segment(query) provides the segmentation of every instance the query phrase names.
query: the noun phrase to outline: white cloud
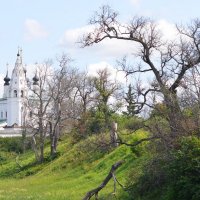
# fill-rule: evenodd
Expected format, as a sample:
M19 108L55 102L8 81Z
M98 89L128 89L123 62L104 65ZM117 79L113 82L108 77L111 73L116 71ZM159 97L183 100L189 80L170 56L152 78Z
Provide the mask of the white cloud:
M140 4L141 0L130 0L131 4L135 5L133 6L138 6Z
M113 58L119 57L132 53L137 47L137 45L127 41L112 39L106 39L101 42L101 43L85 48L84 51L91 54L92 55L100 57L108 58L112 57ZM66 30L64 34L59 41L59 45L62 47L66 47L69 51L76 51L80 50L81 45L76 42L85 34L92 31L94 27L90 26L86 26L84 27L75 29L67 30Z
M93 45L84 49L84 53L88 53L92 56L95 56L102 57L102 60L109 58L115 59L121 57L125 55L130 55L130 54L138 51L138 44L129 41L112 39L106 39L101 42L97 44L93 44ZM92 31L94 27L89 25L83 27L74 29L66 30L65 32L58 42L59 46L66 48L69 52L70 53L81 53L80 44L77 43L83 35L87 33ZM176 39L177 37L177 33L175 25L163 19L158 21L157 22L158 27L163 35L163 39L165 40Z
M36 70L36 64L29 64L25 66L26 70L27 70L27 75L26 73L27 77L27 78L32 79L34 77Z
M91 26L85 26L83 27L74 29L66 30L63 36L60 38L59 43L60 46L64 46L64 47L66 46L70 48L78 48L78 46L77 42L83 34L84 34L93 30L93 27Z
M88 75L91 76L95 76L97 75L97 71L100 70L107 68L108 70L111 74L111 80L116 80L123 84L127 84L126 83L125 73L121 71L117 71L117 69L116 69L111 65L106 62L102 61L102 62L91 64L89 65L87 71L88 69Z
M31 40L39 38L46 38L48 35L48 33L41 24L37 21L33 19L26 19L24 26L25 24L25 39L27 40Z
M177 39L177 36L178 32L177 32L175 24L170 23L167 21L163 19L161 20L159 20L158 23L158 27L162 33L163 35L163 39L168 40L173 40Z

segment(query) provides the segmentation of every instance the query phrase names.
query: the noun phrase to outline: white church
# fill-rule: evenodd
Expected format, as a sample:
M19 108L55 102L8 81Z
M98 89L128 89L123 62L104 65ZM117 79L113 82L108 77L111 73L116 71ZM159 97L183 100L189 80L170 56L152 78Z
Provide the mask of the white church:
M29 85L29 80L26 76L26 69L23 63L22 54L22 50L20 50L17 54L17 58L13 69L11 77L9 79L8 73L8 69L6 75L4 79L4 89L3 96L0 100L0 129L3 130L7 130L16 128L20 129L26 124L24 124L30 114L27 110L25 106L28 99L29 92L28 83ZM33 85L37 85L39 80L37 76L35 75L33 79Z

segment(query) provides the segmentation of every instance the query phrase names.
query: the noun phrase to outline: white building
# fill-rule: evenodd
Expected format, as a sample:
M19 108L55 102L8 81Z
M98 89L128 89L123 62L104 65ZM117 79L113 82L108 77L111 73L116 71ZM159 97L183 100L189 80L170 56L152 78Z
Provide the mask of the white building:
M30 115L27 108L26 107L26 103L28 99L28 80L26 76L26 70L23 64L22 53L22 51L18 51L17 56L17 57L14 68L12 72L11 78L8 77L8 70L4 80L4 91L3 96L0 100L0 119L1 127L9 128L12 127L17 127L19 128L24 126L24 123ZM33 79L34 83L32 84L37 84L38 79L36 75Z

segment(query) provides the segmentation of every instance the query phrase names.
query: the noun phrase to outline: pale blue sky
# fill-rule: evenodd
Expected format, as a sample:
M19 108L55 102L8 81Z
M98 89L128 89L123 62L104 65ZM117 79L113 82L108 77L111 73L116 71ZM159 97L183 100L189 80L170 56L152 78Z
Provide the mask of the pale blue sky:
M55 58L55 56L64 52L69 53L75 61L76 67L83 68L88 65L98 63L102 61L113 64L117 56L123 56L121 51L117 52L117 49L112 49L112 46L101 46L85 49L78 49L78 46L73 45L76 34L79 30L87 25L88 20L99 7L104 4L108 4L115 9L119 11L121 19L125 21L135 15L142 15L149 16L156 20L164 20L169 23L183 23L188 22L193 18L198 18L200 14L200 1L196 0L74 0L72 1L66 0L0 0L1 3L0 8L0 26L0 74L5 74L6 70L6 63L10 63L10 72L15 61L18 46L23 47L24 62L27 64L33 64L36 62L41 62L46 59L51 58ZM103 51L106 49L100 49L108 47L108 51Z

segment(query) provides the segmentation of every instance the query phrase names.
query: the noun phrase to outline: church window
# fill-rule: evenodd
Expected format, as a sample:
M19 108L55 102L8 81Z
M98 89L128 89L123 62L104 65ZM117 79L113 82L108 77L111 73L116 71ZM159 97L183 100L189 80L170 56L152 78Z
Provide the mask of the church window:
M3 112L1 112L1 119L3 119Z
M14 90L14 97L17 97L17 90Z
M7 117L7 110L5 113L6 119Z
M24 91L22 89L21 91L21 97L25 96L24 95Z

